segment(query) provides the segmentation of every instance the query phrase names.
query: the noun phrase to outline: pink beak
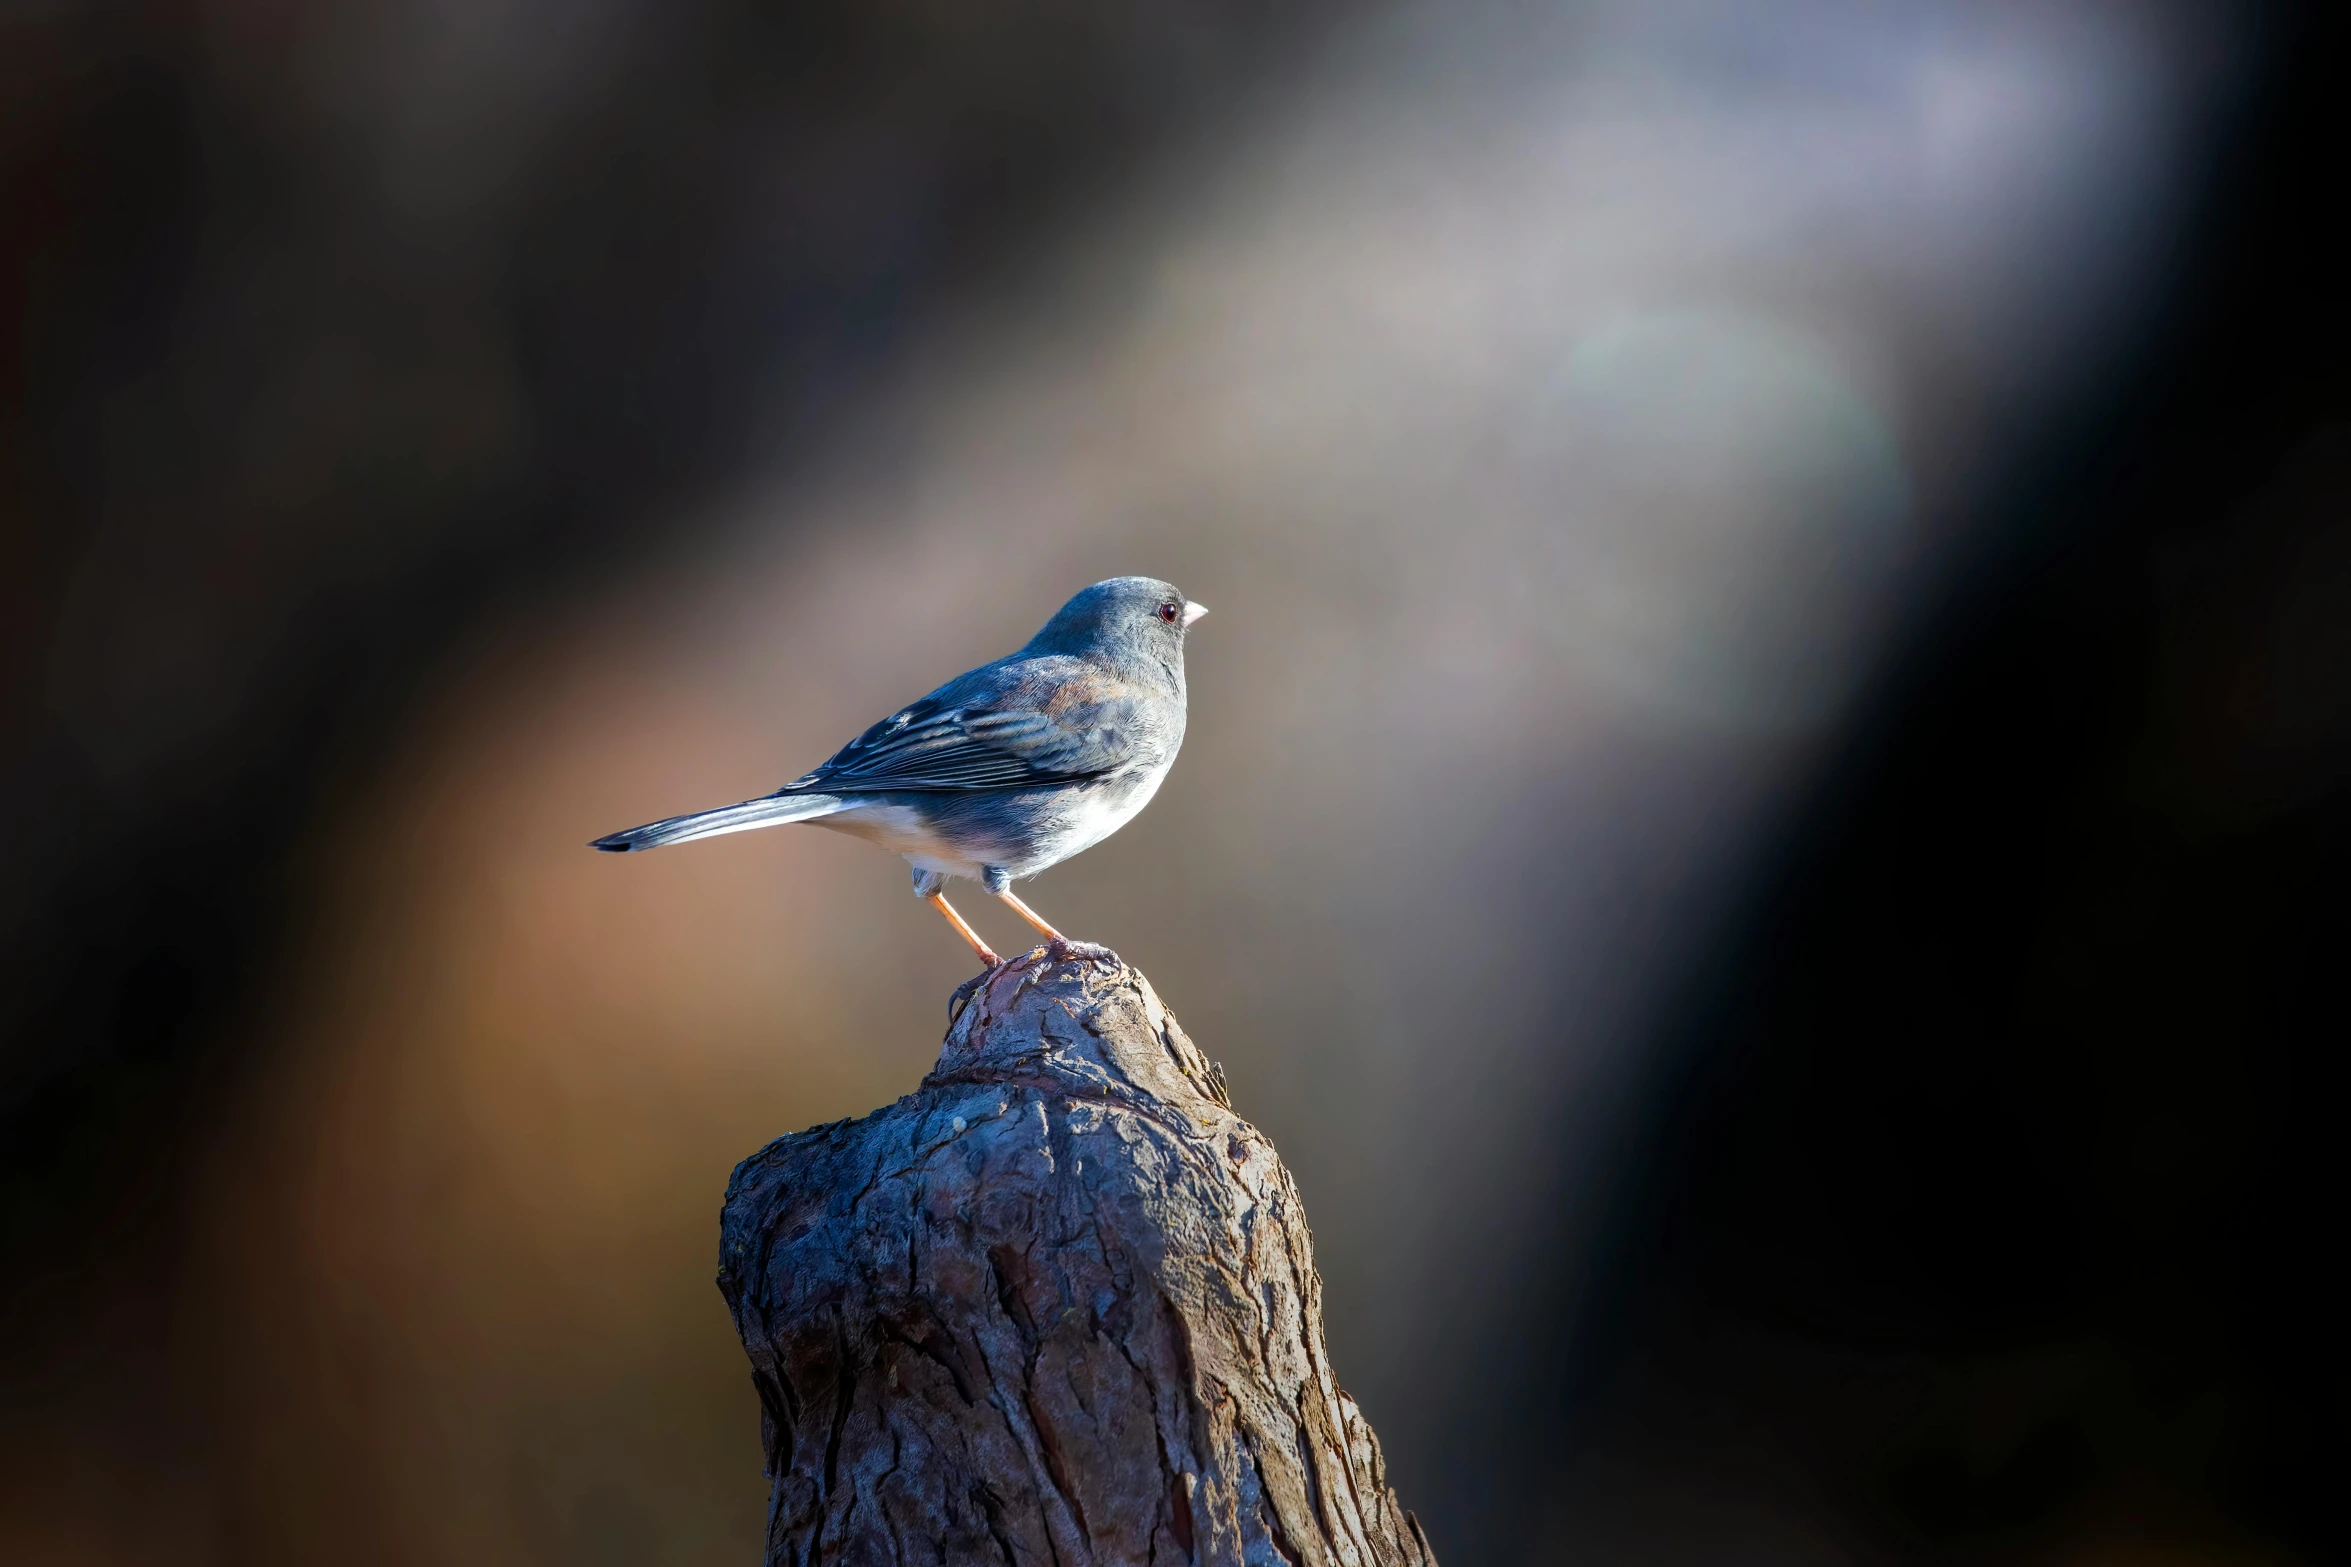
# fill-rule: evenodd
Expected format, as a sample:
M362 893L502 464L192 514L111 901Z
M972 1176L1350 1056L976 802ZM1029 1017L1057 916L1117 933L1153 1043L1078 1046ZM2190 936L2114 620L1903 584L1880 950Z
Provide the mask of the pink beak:
M1187 601L1184 607L1182 626L1187 629L1210 612L1204 605Z

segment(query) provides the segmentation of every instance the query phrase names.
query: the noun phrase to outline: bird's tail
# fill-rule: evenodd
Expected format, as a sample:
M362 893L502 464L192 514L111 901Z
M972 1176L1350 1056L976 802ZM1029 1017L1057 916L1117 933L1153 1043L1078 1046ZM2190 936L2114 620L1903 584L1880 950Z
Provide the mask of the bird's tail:
M834 813L847 804L841 797L827 794L794 794L766 797L696 813L672 817L599 838L590 846L608 852L633 852L725 834L816 818Z

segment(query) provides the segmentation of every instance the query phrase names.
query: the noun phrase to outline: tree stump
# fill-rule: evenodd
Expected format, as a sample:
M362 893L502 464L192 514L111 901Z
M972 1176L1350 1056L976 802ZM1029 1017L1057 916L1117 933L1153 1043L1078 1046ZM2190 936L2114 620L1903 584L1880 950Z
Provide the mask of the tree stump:
M1424 1532L1388 1486L1377 1438L1333 1376L1323 1339L1320 1288L1298 1192L1268 1139L1232 1112L1219 1069L1198 1052L1140 974L1101 949L1057 944L991 970L952 1023L938 1065L916 1092L873 1114L779 1139L736 1168L723 1208L720 1282L752 1364L772 1485L767 1563L1236 1564L1434 1565Z

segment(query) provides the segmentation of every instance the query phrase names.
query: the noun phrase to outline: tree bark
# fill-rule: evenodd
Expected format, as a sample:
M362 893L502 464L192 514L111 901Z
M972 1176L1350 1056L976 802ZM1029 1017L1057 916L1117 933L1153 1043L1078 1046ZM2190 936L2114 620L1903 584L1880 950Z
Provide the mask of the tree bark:
M1232 1112L1219 1069L1198 1052L1140 974L1101 949L1059 945L991 970L953 1022L937 1066L916 1092L873 1114L778 1139L734 1171L723 1212L720 1282L753 1365L772 1488L767 1563L1212 1564L1434 1567L1425 1535L1388 1486L1377 1438L1333 1377L1322 1333L1320 1286L1297 1190L1268 1139Z

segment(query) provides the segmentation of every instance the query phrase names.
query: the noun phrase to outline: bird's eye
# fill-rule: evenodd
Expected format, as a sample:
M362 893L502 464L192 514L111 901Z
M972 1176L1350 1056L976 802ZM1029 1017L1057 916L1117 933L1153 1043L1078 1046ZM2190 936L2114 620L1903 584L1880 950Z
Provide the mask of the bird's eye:
M1180 619L1182 612L1182 606L1174 603L1166 603L1159 606L1158 615L1163 621L1172 624Z

